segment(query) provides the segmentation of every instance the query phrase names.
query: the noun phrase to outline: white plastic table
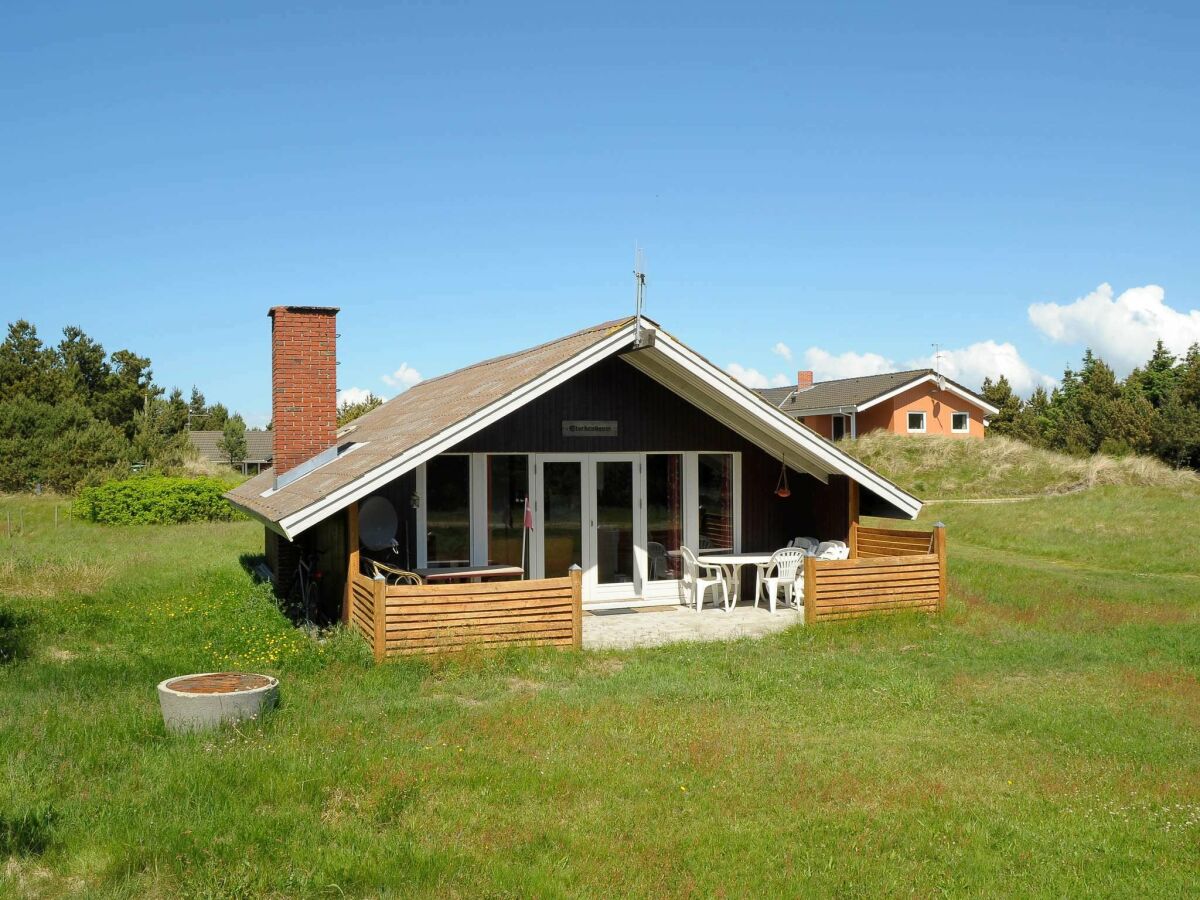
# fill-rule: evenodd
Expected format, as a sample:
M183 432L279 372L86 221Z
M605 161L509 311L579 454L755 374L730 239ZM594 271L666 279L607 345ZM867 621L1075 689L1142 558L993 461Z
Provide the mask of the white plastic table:
M698 559L703 562L713 563L722 567L726 572L732 595L732 605L736 605L740 598L741 568L746 565L764 565L769 562L774 553L750 552L742 553L703 553L699 555Z

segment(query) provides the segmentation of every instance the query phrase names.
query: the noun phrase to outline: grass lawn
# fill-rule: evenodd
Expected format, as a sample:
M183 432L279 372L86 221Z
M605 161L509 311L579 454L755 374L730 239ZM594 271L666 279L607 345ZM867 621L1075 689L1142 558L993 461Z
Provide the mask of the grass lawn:
M932 506L923 519L947 522L952 592L947 613L795 629L761 641L601 653L530 651L372 664L360 640L343 633L320 648L289 628L238 561L261 548L261 529L251 524L114 528L54 523L52 499L0 498L0 507L24 509L25 535L0 539L0 610L14 615L28 652L0 670L0 896L314 896L961 894L1183 896L1195 892L1200 866L1200 560L1194 489L1103 487L1072 495L1000 506ZM267 671L283 679L283 706L261 726L184 739L165 735L153 686L167 675L230 667Z

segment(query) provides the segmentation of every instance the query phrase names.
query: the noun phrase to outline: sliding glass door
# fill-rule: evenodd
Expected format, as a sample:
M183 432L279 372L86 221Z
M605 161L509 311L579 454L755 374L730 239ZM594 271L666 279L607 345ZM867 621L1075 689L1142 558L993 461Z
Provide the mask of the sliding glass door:
M682 546L689 545L701 552L726 552L739 546L737 534L738 476L737 456L729 453L669 453L613 454L544 454L533 456L534 531L531 535L531 572L533 578L562 578L573 564L583 569L584 602L591 606L678 602L681 596Z
M592 601L627 600L640 596L643 578L641 562L644 546L638 514L640 506L639 462L634 456L618 457L606 455L589 457L589 472L592 480L588 491L590 504L589 555L593 563L589 570L585 569L585 579Z
M542 455L535 459L535 575L548 578L563 577L572 565L582 566L585 603L632 600L638 597L643 580L644 527L639 517L641 490L639 461L636 456L582 455Z
M538 569L542 577L557 578L566 576L571 566L578 565L585 568L584 545L584 459L544 458L537 463L538 487L537 513L535 517L536 545L541 550Z

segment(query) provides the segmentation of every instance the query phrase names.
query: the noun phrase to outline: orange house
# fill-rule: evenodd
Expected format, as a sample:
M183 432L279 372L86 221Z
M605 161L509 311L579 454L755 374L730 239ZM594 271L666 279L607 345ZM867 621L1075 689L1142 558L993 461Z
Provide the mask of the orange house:
M983 439L988 417L999 411L977 394L931 369L909 371L819 382L814 382L812 371L800 371L796 386L758 390L765 399L830 440L857 436L880 428L898 434L922 435L933 434L957 438Z

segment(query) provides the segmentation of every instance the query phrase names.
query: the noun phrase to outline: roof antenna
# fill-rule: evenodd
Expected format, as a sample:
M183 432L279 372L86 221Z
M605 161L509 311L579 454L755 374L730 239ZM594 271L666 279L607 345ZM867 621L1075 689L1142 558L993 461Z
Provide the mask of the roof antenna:
M644 306L646 276L644 270L644 254L642 249L635 244L635 261L634 272L636 288L636 311L635 346L641 347L642 342L642 314Z
M946 379L940 370L941 360L942 356L939 343L933 343L932 345L934 352L933 356L934 370L938 387L941 390L945 390Z

